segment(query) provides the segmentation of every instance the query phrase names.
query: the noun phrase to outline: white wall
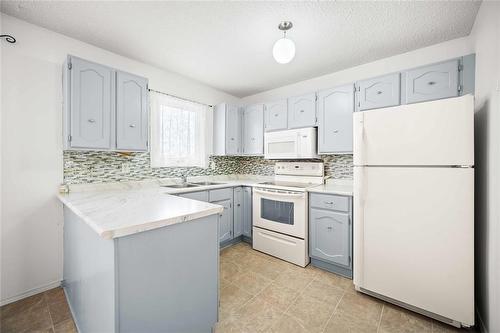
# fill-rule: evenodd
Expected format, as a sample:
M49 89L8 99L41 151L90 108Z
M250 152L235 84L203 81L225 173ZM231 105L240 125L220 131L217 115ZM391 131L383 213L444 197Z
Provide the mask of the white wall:
M475 232L476 254L476 304L479 314L480 323L489 333L500 333L500 198L500 87L500 2L483 2L477 16L471 36L476 53L476 87L475 91L476 101L475 125L476 205Z
M448 59L473 53L473 48L469 38L464 37L402 54L347 69L296 83L242 98L242 103L247 104L260 103L316 91L317 90L331 88L359 80L402 70Z
M1 125L1 183L1 221L0 302L5 303L59 283L62 276L62 208L55 196L63 175L62 144L62 81L62 65L67 53L150 78L150 88L209 104L223 102L238 102L239 99L189 79L112 53L2 14L1 31L15 36L18 40L15 45L1 41L2 120Z

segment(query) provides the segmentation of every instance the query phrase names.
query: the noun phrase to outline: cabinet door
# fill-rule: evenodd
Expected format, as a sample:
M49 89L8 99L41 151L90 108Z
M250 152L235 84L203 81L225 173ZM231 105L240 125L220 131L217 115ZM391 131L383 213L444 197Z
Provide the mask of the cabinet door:
M281 100L274 102L265 104L265 131L282 130L287 129L287 100Z
M244 124L244 128L243 153L247 155L263 155L263 107L262 103L257 105L250 106L245 109L243 119Z
M318 147L319 153L348 153L353 151L353 125L352 120L354 108L354 88L353 84L343 86L318 92Z
M233 223L232 214L233 216L231 200L224 200L222 201L217 201L212 203L220 205L224 207L224 209L219 218L219 242L221 243L226 241L232 239L233 229Z
M244 193L242 187L235 187L234 190L234 200L233 221L233 225L234 233L233 237L238 237L242 235L243 231L243 218L244 202L243 204L244 197Z
M310 228L311 256L323 259L333 263L339 264L345 266L350 266L350 236L349 215L344 213L338 213L330 211L317 209L310 209Z
M77 58L71 57L70 102L70 147L75 148L108 149L112 148L112 139L111 126L113 115L112 111L114 107L114 81L113 79L114 71L107 67L93 63Z
M314 93L303 95L304 96L293 97L288 99L288 128L312 127L316 125L316 94Z
M400 104L400 73L395 73L379 77L358 82L357 84L358 88L358 109L363 110L395 106Z
M250 238L252 237L252 188L250 187L243 187L243 235Z
M433 100L458 96L459 92L458 88L459 84L459 59L410 70L406 74L406 93L407 103L412 103Z
M148 80L144 78L122 72L117 72L116 79L116 149L122 150L146 151L148 148L148 124L149 118L148 114L147 89Z
M226 116L226 155L236 155L241 153L241 118L239 108L235 106L231 105L227 105Z

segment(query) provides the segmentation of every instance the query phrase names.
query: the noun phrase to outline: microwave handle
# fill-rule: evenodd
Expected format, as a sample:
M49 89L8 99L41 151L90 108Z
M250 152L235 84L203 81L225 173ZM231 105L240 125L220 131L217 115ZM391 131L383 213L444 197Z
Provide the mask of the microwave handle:
M258 189L254 189L254 193L257 193L267 195L275 195L285 197L304 197L305 193L289 193L275 192L263 191Z

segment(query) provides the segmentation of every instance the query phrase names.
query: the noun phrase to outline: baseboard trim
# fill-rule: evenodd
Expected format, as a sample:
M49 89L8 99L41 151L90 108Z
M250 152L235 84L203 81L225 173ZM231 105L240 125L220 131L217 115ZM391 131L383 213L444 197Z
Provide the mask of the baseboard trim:
M477 325L476 325L479 329L480 333L488 333L488 331L485 326L481 316L478 308L476 306L476 309Z
M20 300L34 295L40 293L44 292L51 289L58 287L61 285L61 281L56 281L36 288L31 289L21 294L0 301L0 306L3 306Z

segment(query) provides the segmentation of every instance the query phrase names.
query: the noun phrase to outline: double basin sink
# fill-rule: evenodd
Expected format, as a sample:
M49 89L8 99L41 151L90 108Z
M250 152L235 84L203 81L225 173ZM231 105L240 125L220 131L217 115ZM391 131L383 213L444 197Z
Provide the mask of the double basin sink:
M167 185L162 185L162 187L175 188L180 189L185 188L189 188L203 186L218 185L222 185L225 183L212 182L206 181L204 182L196 182L179 184Z

